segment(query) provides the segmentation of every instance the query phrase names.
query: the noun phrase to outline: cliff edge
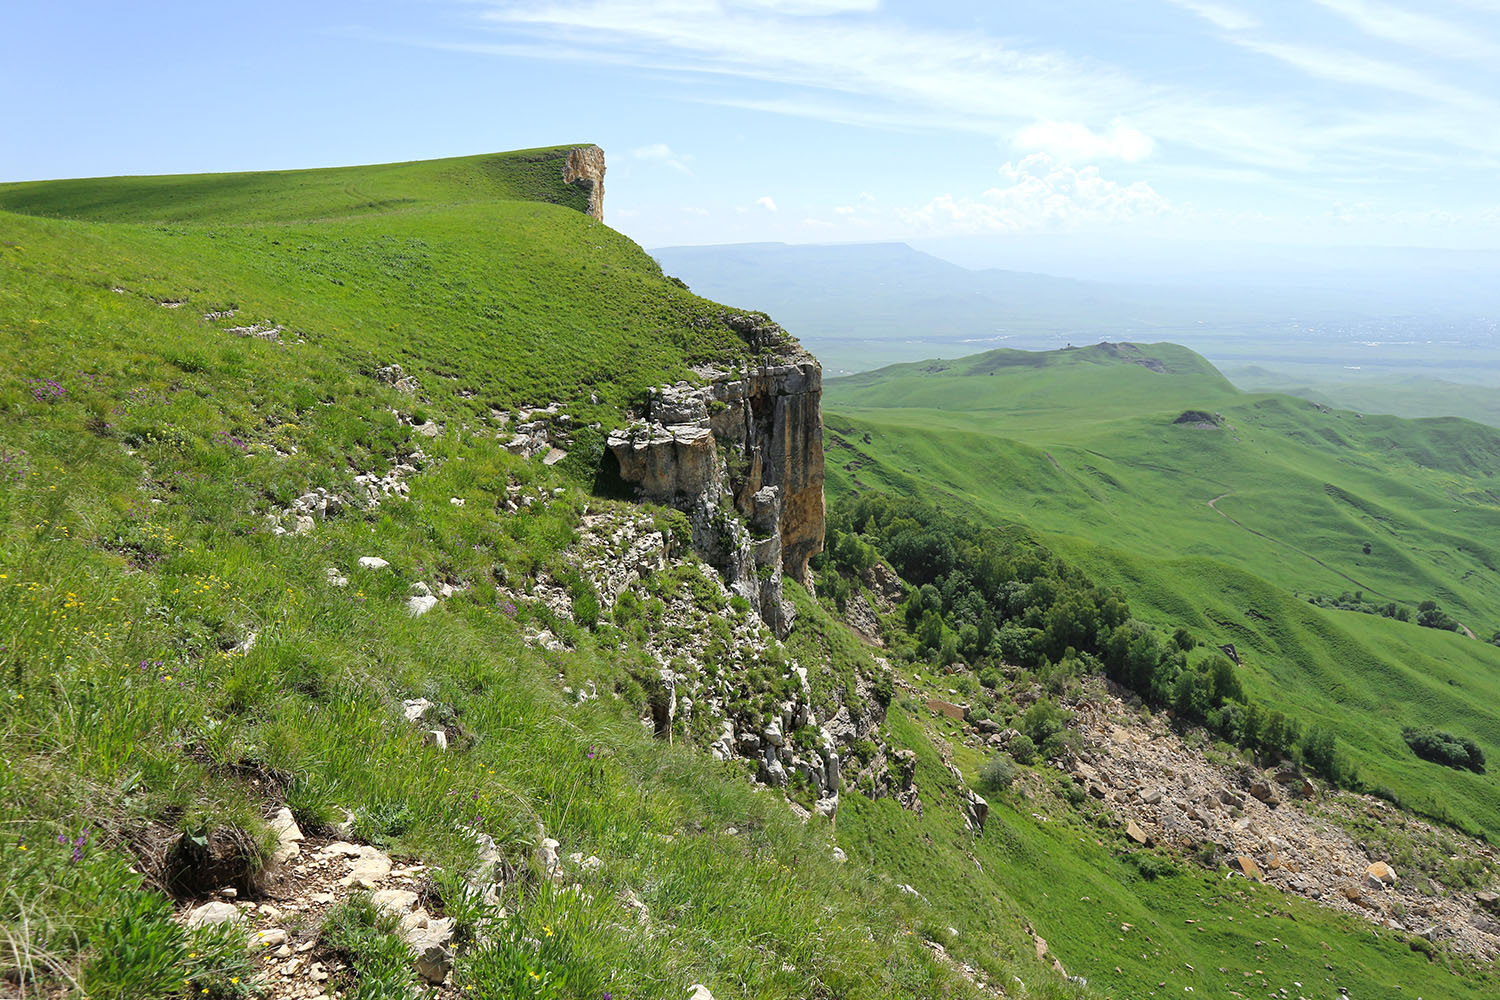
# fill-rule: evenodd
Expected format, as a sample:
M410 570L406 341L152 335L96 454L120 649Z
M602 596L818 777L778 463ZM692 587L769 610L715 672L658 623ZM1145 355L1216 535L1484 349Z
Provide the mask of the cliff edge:
M783 573L811 590L808 560L822 550L825 522L820 363L765 316L729 315L724 318L761 355L744 369L698 369L701 382L654 387L630 426L612 431L607 442L624 481L634 486L641 497L675 506L690 514L696 550L722 573L729 588L744 597L779 636L790 631L792 611L782 596Z

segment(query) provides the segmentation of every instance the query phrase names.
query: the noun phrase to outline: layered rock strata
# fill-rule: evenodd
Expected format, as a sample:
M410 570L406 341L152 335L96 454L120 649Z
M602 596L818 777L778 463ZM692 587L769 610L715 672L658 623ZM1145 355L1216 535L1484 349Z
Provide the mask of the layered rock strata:
M603 222L604 177L606 171L604 151L596 145L573 148L567 153L563 174L564 183L575 186L588 195L587 214L599 221Z
M747 600L778 636L785 636L791 627L791 606L782 597L782 573L809 587L808 559L822 550L825 518L820 365L810 355L800 354L741 372L704 371L705 384L680 383L651 390L641 419L610 434L608 444L624 481L634 485L643 498L675 506L690 514L695 550L723 574L727 587Z

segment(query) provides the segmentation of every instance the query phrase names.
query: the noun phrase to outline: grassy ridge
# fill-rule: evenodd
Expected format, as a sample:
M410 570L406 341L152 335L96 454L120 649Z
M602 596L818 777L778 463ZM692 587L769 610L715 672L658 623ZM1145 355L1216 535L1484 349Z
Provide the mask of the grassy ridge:
M571 146L561 146L516 152L403 163L305 170L193 175L142 176L25 182L0 185L0 210L31 215L110 222L193 222L223 225L240 223L306 221L360 215L389 215L422 206L493 203L497 201L549 202L582 211L588 198L580 189L560 184L562 160Z
M1500 649L1456 635L1366 616L1314 608L1297 595L1358 591L1411 605L1431 596L1486 639L1500 621L1500 594L1487 527L1500 511L1500 433L1459 419L1408 421L1325 411L1290 397L1240 395L1196 356L1167 344L1139 348L1070 350L1026 358L1011 352L833 380L826 389L834 489L889 489L937 496L988 519L1021 522L1043 532L1051 545L1107 582L1123 585L1138 615L1163 624L1186 625L1215 642L1234 642L1245 654L1244 680L1252 695L1306 720L1333 724L1369 781L1492 836L1500 832L1500 794L1490 778L1449 772L1413 758L1399 735L1403 724L1463 730L1489 748L1500 747L1500 726L1490 708L1500 691ZM1175 423L1189 409L1220 415L1221 427ZM1162 360L1162 373L1132 362Z
M0 863L0 970L6 988L101 997L248 997L256 986L242 940L186 935L160 895L139 888L178 835L236 845L233 864L248 875L268 845L263 818L284 800L310 830L353 810L357 836L440 869L429 888L468 933L482 917L460 891L481 831L497 841L509 867L507 944L459 957L455 982L489 995L679 997L697 980L724 996L970 996L974 992L910 930L941 918L862 864L835 865L826 826L796 822L779 797L755 790L740 771L649 738L628 680L645 653L610 624L591 633L517 599L573 539L591 469L583 430L578 459L549 469L498 449L488 408L564 401L578 421L618 419L620 404L701 359L731 363L745 352L715 306L666 281L636 245L565 205L506 200L537 186L563 204L572 194L525 156L298 175L78 182L9 187L0 229ZM428 456L407 498L321 520L310 535L272 536L263 515L319 485L350 496L356 472L386 472L418 443ZM417 995L405 952L374 928L338 931L365 944L341 991L392 997ZM605 861L580 894L555 892L530 867L539 824L564 847ZM444 754L401 717L403 698L429 698L456 735ZM415 580L462 588L425 617L411 618L403 605ZM375 380L374 368L397 361L422 382L417 399ZM544 654L523 633L544 626L569 637L577 652ZM580 707L560 694L559 673L576 686L593 679L605 697ZM503 512L512 486L550 498L511 516ZM628 890L647 905L649 930L620 899ZM276 340L231 331L252 324L283 327ZM360 571L358 557L379 554L391 568ZM413 436L423 417L444 428L438 437ZM348 574L348 587L329 586L328 566Z

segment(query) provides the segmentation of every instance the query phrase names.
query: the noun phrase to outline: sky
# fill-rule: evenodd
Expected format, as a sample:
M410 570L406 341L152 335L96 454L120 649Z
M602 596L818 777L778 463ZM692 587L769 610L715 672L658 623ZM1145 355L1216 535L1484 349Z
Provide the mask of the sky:
M1115 248L1210 241L1333 247L1404 246L1500 250L1500 0L1049 0L927 3L904 0L351 0L239 3L81 2L5 3L0 27L0 181L76 176L272 169L408 160L577 142L597 142L608 154L606 220L646 246L754 241L819 242L902 240L929 246L1022 246L1044 239Z

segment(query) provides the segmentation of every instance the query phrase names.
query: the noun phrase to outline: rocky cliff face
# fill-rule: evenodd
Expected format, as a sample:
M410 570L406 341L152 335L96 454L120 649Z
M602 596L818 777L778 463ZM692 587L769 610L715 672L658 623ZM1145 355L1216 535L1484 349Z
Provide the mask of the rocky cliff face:
M726 585L746 599L777 634L783 637L791 627L791 607L782 597L782 573L809 587L808 560L822 549L825 517L821 409L821 368L815 358L792 347L748 371L704 370L702 384L680 383L651 390L640 419L610 435L609 447L626 482L634 484L642 497L680 507L691 516L696 550L725 576Z
M597 220L603 222L604 176L606 170L604 152L599 146L586 146L570 150L564 163L563 179L565 183L576 186L588 194L588 214Z

